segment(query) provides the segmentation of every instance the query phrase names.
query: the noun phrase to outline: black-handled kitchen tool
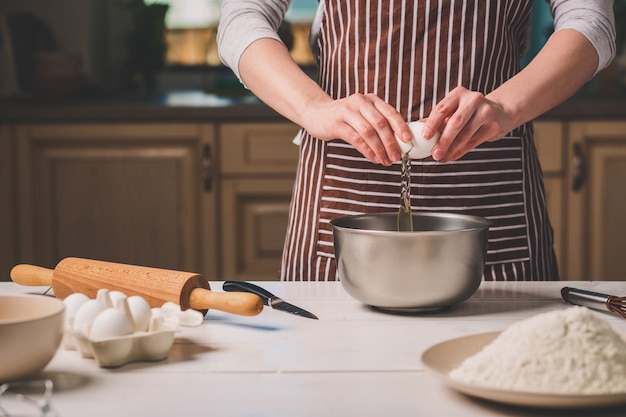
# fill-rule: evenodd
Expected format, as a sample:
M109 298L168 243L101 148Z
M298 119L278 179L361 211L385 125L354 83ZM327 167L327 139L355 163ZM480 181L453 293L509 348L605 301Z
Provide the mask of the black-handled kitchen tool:
M318 319L318 317L311 313L301 308L287 302L261 287L246 281L236 281L232 280L230 281L225 281L223 285L223 290L227 291L248 292L256 295L260 297L264 304L276 310L279 310L303 317L314 319Z
M571 304L579 305L599 310L614 312L626 318L626 297L621 297L585 290L569 287L562 287L561 292L562 298L567 302Z

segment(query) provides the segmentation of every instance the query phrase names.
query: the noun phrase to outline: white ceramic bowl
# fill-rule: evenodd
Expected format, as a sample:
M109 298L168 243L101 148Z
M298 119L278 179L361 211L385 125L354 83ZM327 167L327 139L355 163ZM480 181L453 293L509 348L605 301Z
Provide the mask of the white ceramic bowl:
M61 300L47 296L27 294L0 294L0 382L24 379L42 371L54 356L62 341L64 325L64 305Z

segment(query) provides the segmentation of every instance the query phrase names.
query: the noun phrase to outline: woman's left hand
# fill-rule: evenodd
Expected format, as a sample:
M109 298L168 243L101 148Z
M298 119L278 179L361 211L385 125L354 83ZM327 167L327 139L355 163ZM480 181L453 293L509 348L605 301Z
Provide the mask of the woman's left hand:
M457 160L483 142L496 141L515 128L514 123L501 104L478 92L471 91L463 87L456 87L436 105L428 117L423 131L424 137L428 139L438 130L442 133L432 152L433 158L440 162L447 162Z

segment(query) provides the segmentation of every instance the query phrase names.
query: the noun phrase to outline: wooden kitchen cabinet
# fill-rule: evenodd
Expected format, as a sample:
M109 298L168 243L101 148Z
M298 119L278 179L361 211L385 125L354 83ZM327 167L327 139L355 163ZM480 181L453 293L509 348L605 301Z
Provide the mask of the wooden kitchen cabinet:
M626 218L625 214L626 200L626 121L583 121L568 123L568 159L571 165L567 176L567 268L568 280L626 280Z
M65 257L74 256L203 273L208 279L217 279L216 190L203 190L202 150L215 146L214 126L195 124L57 124L18 126L16 140L17 162L17 192L19 212L19 261L51 267Z
M209 280L236 279L272 280L278 278L278 274L298 156L298 147L291 142L299 129L294 124L282 123L148 123L3 125L0 129L0 155L2 159L0 188L3 198L0 207L3 230L9 231L1 242L4 255L0 265L7 281L10 268L17 263L30 263L51 268L63 258L73 256L202 273ZM8 203L13 194L16 202Z
M276 280L278 275L298 157L298 147L291 143L299 128L290 122L132 123L0 124L0 280L9 280L8 273L14 264L25 262L52 268L63 257L74 256L197 272L210 279ZM535 142L544 173L548 209L555 234L555 246L562 280L625 280L626 258L622 253L626 243L626 218L622 213L626 203L626 121L572 121L557 119L541 119L535 122Z
M219 155L221 186L221 210L223 279L254 280L278 280L283 245L287 226L289 207L298 159L298 148L292 141L298 131L298 127L288 123L243 123L219 125L220 144Z
M220 147L221 205L221 221L223 236L223 274L225 279L266 280L276 279L286 227L289 205L299 150L291 142L298 130L296 126L283 123L255 124L226 124L219 127ZM536 145L544 173L548 209L554 231L556 253L560 264L567 257L563 243L564 235L564 196L565 172L564 155L566 143L564 123L560 121L538 121L534 123Z
M535 122L536 143L544 171L548 209L555 232L555 246L562 280L626 280L626 258L623 251L626 246L626 218L623 213L626 203L626 121L570 121L551 120Z

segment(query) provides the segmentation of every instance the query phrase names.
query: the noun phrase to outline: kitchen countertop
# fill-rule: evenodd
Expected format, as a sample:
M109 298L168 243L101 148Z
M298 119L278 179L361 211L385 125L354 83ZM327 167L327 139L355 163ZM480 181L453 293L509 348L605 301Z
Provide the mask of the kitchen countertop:
M252 417L279 416L435 416L439 417L540 416L568 415L625 416L626 407L588 410L571 410L561 413L550 410L520 408L477 400L453 391L425 370L420 357L427 348L439 342L470 334L503 330L515 322L539 313L569 307L560 298L560 288L570 286L612 294L624 293L623 282L484 282L473 297L455 307L439 312L420 315L395 315L373 310L350 298L338 282L261 282L262 286L287 300L316 314L320 320L312 320L269 309L254 317L243 317L210 310L202 326L180 330L167 360L157 362L129 364L116 369L100 369L92 359L80 358L78 352L60 349L43 373L56 383L51 404L61 417L79 417L204 415ZM626 321L616 314L596 312L619 332L626 333ZM10 283L0 283L1 293L43 291L42 287L23 287ZM221 282L211 282L212 289L221 289Z
M40 123L125 122L220 122L245 120L250 121L285 121L286 119L253 96L231 98L204 93L200 91L175 91L150 98L123 98L89 99L55 103L23 101L0 101L0 122L27 123Z
M172 92L149 98L125 98L113 97L98 99L83 99L69 102L51 103L34 102L26 100L16 101L0 100L0 123L35 123L102 122L216 122L239 121L285 121L286 119L261 102L254 96L231 98L209 94L199 91L172 91ZM626 118L626 97L613 96L605 98L595 97L575 97L562 104L541 117L541 119L557 119L561 120L592 119L610 120Z

